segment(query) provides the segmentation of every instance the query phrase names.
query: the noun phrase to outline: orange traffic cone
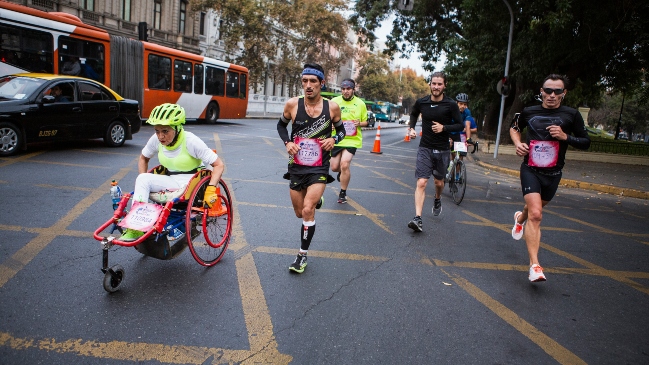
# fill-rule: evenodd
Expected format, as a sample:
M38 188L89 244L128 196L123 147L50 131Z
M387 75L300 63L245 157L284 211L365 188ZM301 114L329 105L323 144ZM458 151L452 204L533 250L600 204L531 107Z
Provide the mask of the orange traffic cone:
M407 132L405 137L404 138L404 142L410 142L410 137L409 132Z
M218 196L217 199L218 201L213 204L212 208L208 208L208 216L211 217L221 216L227 214L228 210L224 203L225 203L223 199L221 199L221 194L220 187L216 187L216 192Z
M380 131L381 127L380 126L380 121L377 129L377 133L376 135L374 144L373 149L371 152L372 153L378 154L382 154L380 144Z
M423 129L422 129L419 134L419 136L422 136L423 134Z

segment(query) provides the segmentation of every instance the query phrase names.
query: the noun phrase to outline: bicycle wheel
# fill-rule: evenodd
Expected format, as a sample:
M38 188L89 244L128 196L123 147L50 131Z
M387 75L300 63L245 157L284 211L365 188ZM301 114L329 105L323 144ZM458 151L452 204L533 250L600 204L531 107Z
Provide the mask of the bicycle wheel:
M458 163L458 169L460 170L459 175L459 179L451 179L455 180L454 185L454 189L452 189L452 195L454 202L458 205L461 203L465 194L466 186L466 178L467 176L465 163L461 159Z
M209 183L210 176L206 176L199 183L191 195L187 208L186 219L186 232L189 232L186 236L189 248L195 260L200 264L204 266L213 266L222 258L227 248L231 237L232 223L232 209L231 198L229 190L222 180L219 183L221 193L219 196L224 212L218 215L210 216L208 210L203 207L203 198L205 190Z

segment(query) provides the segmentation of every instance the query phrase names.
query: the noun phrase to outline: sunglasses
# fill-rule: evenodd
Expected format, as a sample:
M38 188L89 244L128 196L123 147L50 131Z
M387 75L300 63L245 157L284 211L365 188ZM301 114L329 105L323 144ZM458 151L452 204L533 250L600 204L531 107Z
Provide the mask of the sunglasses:
M564 89L562 88L552 89L554 88L542 88L542 89L545 93L549 95L553 93L555 93L555 95L559 95L563 93L564 91Z

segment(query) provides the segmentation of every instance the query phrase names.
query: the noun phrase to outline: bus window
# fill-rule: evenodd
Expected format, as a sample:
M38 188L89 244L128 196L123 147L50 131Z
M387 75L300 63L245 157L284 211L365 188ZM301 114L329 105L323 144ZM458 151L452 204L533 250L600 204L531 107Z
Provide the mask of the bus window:
M239 95L239 74L235 72L230 71L227 73L226 88L226 96L231 97L238 97Z
M196 64L195 66L194 64L194 93L197 94L203 94L203 65Z
M223 96L224 92L224 84L225 70L207 66L206 69L206 80L205 93L211 95Z
M53 38L50 33L2 24L0 27L0 60L33 72L53 73Z
M171 61L170 58L158 56L151 53L148 57L148 84L150 89L170 90Z
M241 75L240 76L240 81L239 94L239 98L244 99L246 98L247 89L246 82L246 76L247 75L243 74Z
M64 36L59 36L59 73L80 76L90 78L100 82L104 82L104 44L72 38Z
M191 62L187 62L178 60L174 60L174 91L187 92L192 92L192 66Z

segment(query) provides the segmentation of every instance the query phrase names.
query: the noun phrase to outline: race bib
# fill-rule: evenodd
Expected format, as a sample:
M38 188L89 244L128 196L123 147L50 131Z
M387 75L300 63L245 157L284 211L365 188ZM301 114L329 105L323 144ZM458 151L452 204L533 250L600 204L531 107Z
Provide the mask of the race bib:
M147 231L151 229L156 222L158 217L163 209L162 205L140 202L135 202L131 208L130 212L127 215L118 225L122 227L142 231Z
M454 142L454 151L463 152L467 152L467 147L465 143L466 142Z
M528 165L536 167L555 167L558 160L559 150L559 141L547 141L531 140L529 146L529 152Z
M298 145L300 149L294 157L294 162L299 165L308 166L322 166L322 158L323 152L322 148L318 139L305 138L299 137L295 137L294 143Z
M354 123L354 121L348 120L343 120L343 124L346 132L346 136L356 136L357 134L357 128Z

